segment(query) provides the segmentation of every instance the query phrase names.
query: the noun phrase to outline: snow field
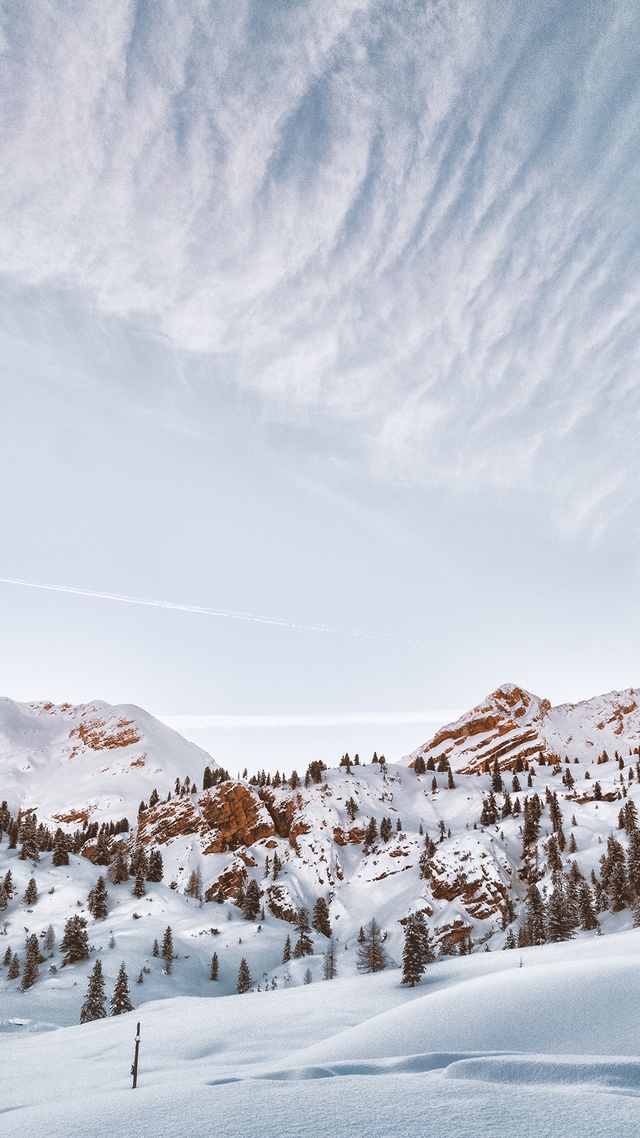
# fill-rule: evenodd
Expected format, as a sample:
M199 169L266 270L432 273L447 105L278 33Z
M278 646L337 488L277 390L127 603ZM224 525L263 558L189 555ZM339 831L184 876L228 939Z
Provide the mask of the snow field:
M230 1138L258 1135L279 1138L309 1133L318 1138L469 1138L473 1136L629 1136L640 1126L640 1059L637 1055L637 986L640 975L640 930L572 943L444 960L431 965L421 985L411 991L400 987L398 970L281 990L215 999L175 998L144 1004L135 1014L40 1034L17 1026L0 1036L0 1133L53 1138L106 1138L118 1133L157 1138L171 1135L208 1136L220 1129ZM135 1093L129 1086L136 1020L141 1021L140 1083Z

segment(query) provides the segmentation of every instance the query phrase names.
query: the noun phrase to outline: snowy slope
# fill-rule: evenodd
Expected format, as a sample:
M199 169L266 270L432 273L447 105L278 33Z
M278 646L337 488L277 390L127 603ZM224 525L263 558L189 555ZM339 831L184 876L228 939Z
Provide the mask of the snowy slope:
M217 1000L180 998L144 1004L134 1015L43 1033L10 1024L0 1038L0 1134L55 1138L110 1138L115 1132L153 1138L186 1134L202 1138L221 1128L229 1138L295 1138L303 1132L322 1138L413 1138L426 1133L432 1138L510 1138L515 1135L627 1138L640 1127L640 1079L635 1002L628 997L640 978L640 931L510 953L487 954L436 963L416 990L401 989L397 971ZM141 1021L140 1077L137 1091L129 1089L134 1026Z
M112 706L100 701L77 706L42 703L19 703L3 697L0 702L0 797L7 800L11 811L35 809L41 820L57 822L61 819L76 824L85 818L99 821L127 816L134 821L140 800L146 800L155 786L162 797L173 788L176 778L184 779L186 775L201 783L204 766L216 767L210 756L141 709L131 705Z

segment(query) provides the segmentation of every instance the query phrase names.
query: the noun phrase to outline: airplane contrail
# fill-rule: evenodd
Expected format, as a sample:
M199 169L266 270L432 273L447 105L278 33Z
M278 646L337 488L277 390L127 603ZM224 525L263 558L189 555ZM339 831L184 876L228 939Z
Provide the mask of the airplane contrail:
M305 624L281 618L248 613L232 610L211 608L163 600L138 597L94 590L73 586L0 577L0 584L5 584L70 594L118 602L178 611L221 618L266 624L295 630L317 632L336 635L348 635L361 638L419 644L418 640L406 637L386 635L362 630L318 624Z

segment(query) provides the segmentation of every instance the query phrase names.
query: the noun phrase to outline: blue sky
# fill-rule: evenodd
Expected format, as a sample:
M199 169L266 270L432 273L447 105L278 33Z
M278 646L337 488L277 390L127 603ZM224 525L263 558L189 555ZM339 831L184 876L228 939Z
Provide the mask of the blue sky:
M428 736L439 713L467 707L508 678L559 701L638 683L638 238L640 15L634 3L382 2L302 3L57 3L5 6L0 23L3 179L0 185L1 531L0 576L276 618L273 625L0 583L0 690L11 697L137 702L164 716L235 716L235 727L194 727L197 739L235 762L247 747L259 760L370 747L401 753ZM334 723L335 716L388 713L389 723ZM250 718L296 716L289 728Z

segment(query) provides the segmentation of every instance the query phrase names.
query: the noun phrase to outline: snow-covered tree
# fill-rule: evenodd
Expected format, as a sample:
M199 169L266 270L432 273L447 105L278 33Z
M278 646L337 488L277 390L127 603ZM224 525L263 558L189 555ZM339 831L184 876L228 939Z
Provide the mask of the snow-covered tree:
M67 919L62 939L60 943L60 950L65 953L63 964L65 965L89 958L89 946L86 919L78 914Z
M252 984L252 980L246 959L242 958L239 968L236 990L238 994L243 994L250 990Z
M89 979L89 984L80 1015L80 1024L104 1018L106 1018L104 980L101 961L97 958Z
M130 995L128 983L128 978L124 962L122 962L117 977L112 996L110 1001L111 1015L116 1016L129 1012L133 1010L133 1006L130 999Z
M88 895L88 906L89 910L95 919L104 919L107 915L107 907L108 891L107 893L104 877L100 875L95 885Z
M294 958L300 958L304 956L313 954L313 943L310 934L309 914L306 908L300 907L297 912L294 927L298 933L298 938L296 941L293 951Z
M327 937L331 937L331 928L329 912L327 904L323 897L318 897L314 905L312 916L312 927L321 934Z

